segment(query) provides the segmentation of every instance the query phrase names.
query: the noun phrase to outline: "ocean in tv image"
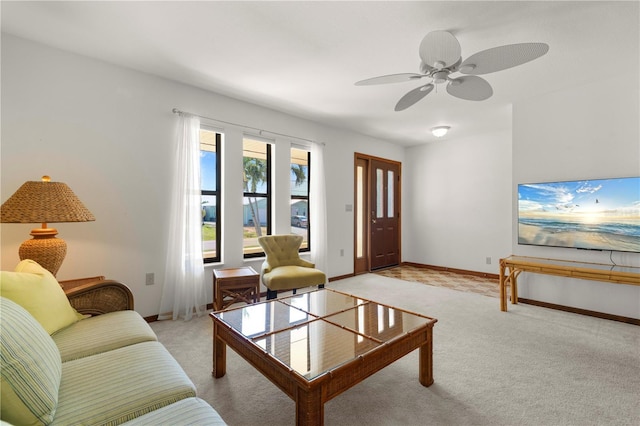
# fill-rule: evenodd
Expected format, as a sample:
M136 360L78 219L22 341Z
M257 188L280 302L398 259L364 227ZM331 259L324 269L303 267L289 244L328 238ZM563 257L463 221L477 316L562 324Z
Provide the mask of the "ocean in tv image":
M518 184L518 243L522 244L613 251L640 252L640 177L624 178L523 184Z

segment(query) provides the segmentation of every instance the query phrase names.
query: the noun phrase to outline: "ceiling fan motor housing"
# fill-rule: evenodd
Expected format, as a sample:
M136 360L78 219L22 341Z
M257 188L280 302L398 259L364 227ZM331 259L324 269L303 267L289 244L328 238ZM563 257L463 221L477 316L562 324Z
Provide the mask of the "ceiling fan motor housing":
M433 79L433 83L437 84L441 84L447 82L449 78L449 71L445 70L441 71L440 71L433 73L432 77Z

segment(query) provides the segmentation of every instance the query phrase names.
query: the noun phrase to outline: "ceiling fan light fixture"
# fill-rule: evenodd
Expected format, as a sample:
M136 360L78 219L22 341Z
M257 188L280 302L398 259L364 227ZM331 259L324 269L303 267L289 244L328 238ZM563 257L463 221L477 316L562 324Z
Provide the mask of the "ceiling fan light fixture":
M432 77L435 84L440 84L444 83L449 80L448 79L449 73L446 71L441 71L434 73Z
M434 136L439 138L445 136L448 132L450 128L450 126L436 126L431 129L431 131Z

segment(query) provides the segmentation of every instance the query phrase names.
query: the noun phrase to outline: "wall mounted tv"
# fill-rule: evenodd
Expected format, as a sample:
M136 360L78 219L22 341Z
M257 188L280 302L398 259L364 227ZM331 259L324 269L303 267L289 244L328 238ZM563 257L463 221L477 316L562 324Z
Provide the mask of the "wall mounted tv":
M640 177L597 179L589 180L518 184L518 244L533 245L609 251L640 252Z

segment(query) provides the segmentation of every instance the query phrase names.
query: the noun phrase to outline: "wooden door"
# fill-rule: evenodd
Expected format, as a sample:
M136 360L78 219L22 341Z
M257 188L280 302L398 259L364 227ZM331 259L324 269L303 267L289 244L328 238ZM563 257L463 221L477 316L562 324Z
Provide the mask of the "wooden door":
M370 170L370 180L371 184L369 189L370 207L370 261L372 270L398 265L400 261L399 231L400 205L399 201L400 177L400 164L372 159Z

